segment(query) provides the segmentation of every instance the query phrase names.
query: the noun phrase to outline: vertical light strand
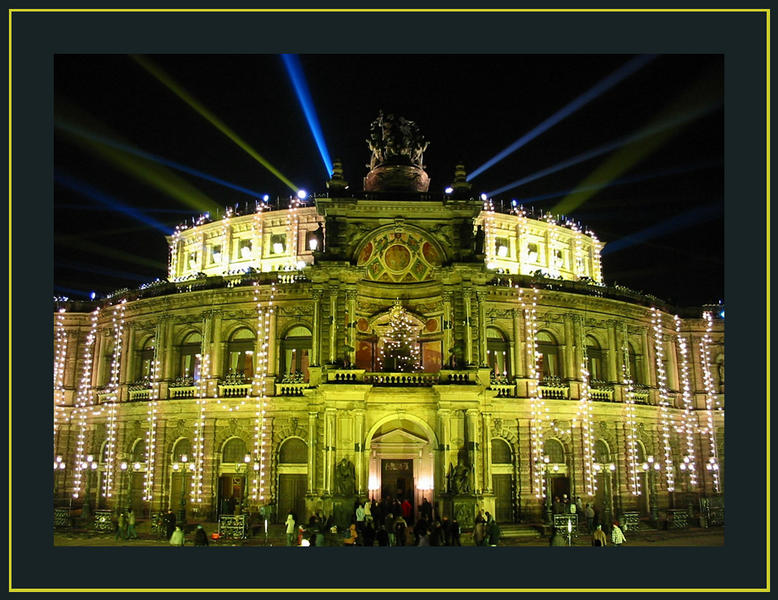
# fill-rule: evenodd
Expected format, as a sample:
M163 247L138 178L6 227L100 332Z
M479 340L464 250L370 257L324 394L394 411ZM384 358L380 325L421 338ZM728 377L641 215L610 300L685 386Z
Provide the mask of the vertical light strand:
M590 398L589 375L583 332L581 327L581 334L578 341L582 350L582 360L579 366L580 390L578 405L578 416L580 417L583 446L583 465L585 489L588 496L594 496L596 489L594 466L594 455Z
M65 421L65 410L62 408L65 403L65 399L64 378L66 363L68 340L68 336L64 326L65 318L65 308L60 308L55 319L55 348L53 378L54 400L53 447L54 453L56 456L58 445L58 436L60 424Z
M603 245L593 231L587 229L586 234L591 238L593 246L592 253L592 270L591 277L598 283L602 283L602 269L601 252L603 248Z
M683 336L681 330L682 321L679 316L675 314L674 319L676 335L680 358L680 378L682 397L684 407L683 420L683 430L686 448L684 461L688 461L685 468L689 476L689 483L692 488L697 486L697 469L694 436L696 425L696 420L693 412L694 408L689 375L689 350L686 340Z
M269 298L265 304L260 300L260 291L258 281L254 288L254 299L257 310L257 338L261 340L252 388L252 392L255 396L255 409L253 451L254 459L251 498L256 503L261 503L265 497L265 471L267 467L266 446L266 438L267 382L270 369L269 361L271 320L274 309L273 304L276 291L275 284L271 284Z
M573 222L569 222L569 227L574 233L574 258L573 262L574 264L573 268L575 276L580 279L582 277L587 275L585 263L584 259L582 235L581 231L577 223Z
M92 390L91 386L93 366L93 350L95 345L97 325L100 310L98 306L92 313L90 329L84 347L82 358L82 375L77 396L76 407L78 431L76 446L73 492L72 496L76 498L80 497L82 473L87 467L84 457L84 450L87 426L87 406L93 404Z
M658 401L662 433L661 433L664 456L664 466L668 492L674 491L674 471L672 459L672 450L670 442L670 425L669 400L664 363L664 346L661 313L657 308L651 307L652 322L654 337L654 348L658 393Z
M116 436L117 428L118 396L120 368L124 330L124 321L126 305L126 299L123 299L120 304L114 307L112 317L113 341L114 345L110 370L110 377L107 392L108 414L106 424L106 444L102 495L106 498L112 498L115 481Z
M622 336L621 361L622 383L624 387L625 405L625 426L626 432L625 439L630 491L633 496L641 496L641 488L639 474L639 467L637 459L637 422L632 375L630 371L629 356L629 345L625 327Z
M197 396L196 403L198 410L198 415L195 420L193 452L193 465L194 471L192 480L190 497L192 502L201 505L203 496L203 479L205 455L204 450L204 437L206 406L206 398L208 394L208 376L210 372L210 353L206 352L202 355L201 370L201 376L197 383Z
M290 263L292 267L296 267L296 263L298 252L298 239L299 221L298 208L300 204L300 200L295 196L290 199L287 214L287 224L289 245Z
M170 243L169 250L169 278L174 280L178 275L178 262L180 250L180 242L182 227L181 225L177 225L174 230Z
M530 358L528 366L529 389L531 417L530 424L530 436L532 460L531 465L533 477L533 487L536 498L545 498L546 494L544 473L540 466L543 461L543 436L544 404L540 382L540 370L538 366L541 356L537 349L537 312L538 292L537 288L532 288L532 295L525 298L523 290L519 287L519 301L523 308L526 326L526 337L527 351Z
M495 232L494 207L492 199L490 198L483 201L483 211L486 212L482 222L484 230L484 245L486 264L492 264L496 256L495 247Z
M153 498L154 472L155 472L156 452L157 414L159 391L159 371L160 361L159 359L160 341L156 336L153 341L153 349L151 386L147 408L147 417L146 450L145 456L146 460L146 469L144 477L144 491L143 500L150 503Z
M253 219L253 245L252 245L254 264L252 266L261 271L261 261L263 257L264 231L264 223L263 212L266 208L266 204L258 202L257 201L255 213Z
M713 417L713 412L717 399L711 371L710 346L712 342L711 333L713 329L713 319L711 311L706 311L702 314L706 324L706 332L699 344L706 402L706 426L705 430L708 436L709 454L706 464L706 470L710 471L713 481L714 493L720 493L721 489L719 471L718 452L715 425Z

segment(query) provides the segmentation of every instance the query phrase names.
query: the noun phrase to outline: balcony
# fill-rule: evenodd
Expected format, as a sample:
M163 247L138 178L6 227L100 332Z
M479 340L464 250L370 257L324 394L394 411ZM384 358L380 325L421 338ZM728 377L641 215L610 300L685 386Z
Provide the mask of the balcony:
M351 384L364 383L366 372L364 369L328 369L326 371L326 383L346 383Z
M543 379L539 382L538 387L541 392L543 398L550 399L559 399L561 400L568 399L570 395L570 389L568 383L564 381L559 377L551 376Z
M312 387L308 382L283 382L275 384L275 396L304 396L304 390Z
M145 378L136 381L128 386L128 401L132 402L137 401L142 401L150 399L152 384L150 380Z
M474 385L478 383L477 376L478 371L458 370L440 370L438 384L459 385Z
M439 377L437 373L401 373L381 372L379 373L365 373L365 382L369 383L375 386L414 387L430 387L436 384Z
M589 396L592 401L611 402L614 400L614 388L607 382L602 380L592 379L590 382Z

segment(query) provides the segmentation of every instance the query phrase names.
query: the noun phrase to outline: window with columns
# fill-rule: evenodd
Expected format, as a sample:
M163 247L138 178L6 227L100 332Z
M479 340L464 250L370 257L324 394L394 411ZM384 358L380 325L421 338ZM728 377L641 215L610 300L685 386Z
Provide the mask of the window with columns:
M226 357L226 374L241 376L248 379L252 378L254 374L254 357L255 335L249 328L241 328L232 333L227 344Z
M507 337L497 327L487 327L487 363L491 371L497 376L512 376L510 361L510 345Z
M200 378L201 350L202 336L197 332L192 332L185 337L180 347L179 376L183 378L189 378L197 382Z
M559 347L556 338L546 331L540 331L537 335L537 345L536 343L537 352L541 355L540 362L540 373L542 379L561 376L559 354Z
M281 363L281 372L288 375L302 374L303 380L307 382L309 379L309 373L308 369L309 365L310 353L312 346L312 333L307 327L298 325L291 328L282 340Z
M592 336L586 336L587 368L589 372L589 376L590 380L606 380L607 378L604 372L604 367L603 352L598 341Z
M153 372L154 350L154 340L153 336L149 336L144 342L139 352L138 370L136 374L136 380L151 379Z

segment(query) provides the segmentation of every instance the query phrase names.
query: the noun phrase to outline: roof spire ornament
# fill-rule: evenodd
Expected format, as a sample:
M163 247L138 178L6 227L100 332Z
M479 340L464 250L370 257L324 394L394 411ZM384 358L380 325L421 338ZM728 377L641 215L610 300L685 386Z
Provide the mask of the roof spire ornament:
M338 157L333 162L333 171L332 176L326 183L326 188L332 192L341 192L348 188L348 183L344 177L342 162Z
M368 165L370 171L364 179L364 190L370 192L427 192L429 188L429 177L424 170L423 155L429 144L420 131L415 122L390 114L385 116L382 110L370 126L370 133L366 141L372 156Z
M466 180L467 174L464 164L460 162L456 165L455 169L454 180L451 186L455 194L465 194L469 192L471 188L471 184Z

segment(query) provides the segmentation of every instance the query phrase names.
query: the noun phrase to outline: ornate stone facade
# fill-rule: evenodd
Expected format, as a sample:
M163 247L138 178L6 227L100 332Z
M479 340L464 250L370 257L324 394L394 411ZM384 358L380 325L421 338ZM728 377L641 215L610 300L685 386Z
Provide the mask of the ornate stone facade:
M372 191L350 195L340 185L329 186L329 194L281 209L227 217L178 231L170 239L169 280L94 303L59 302L55 323L55 454L64 468L55 469L55 498L80 503L88 494L93 506L135 505L136 510L153 513L171 507L206 519L239 505L252 513L269 504L272 518L283 520L286 511L335 510L344 493L339 465L352 465L355 490L361 497L404 494L418 507L426 497L444 514L454 511L453 492L494 513L501 522L540 521L550 495L578 496L612 515L687 506L690 499L722 493L723 481L723 320L700 311L674 310L657 299L603 284L599 255L602 243L575 224L532 218L523 213L497 214L462 185L442 197L407 189L396 197L374 177ZM376 371L392 307L399 303L415 328L421 367L415 372ZM425 142L414 129L408 164L420 169ZM376 137L374 150L391 148Z

